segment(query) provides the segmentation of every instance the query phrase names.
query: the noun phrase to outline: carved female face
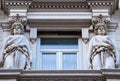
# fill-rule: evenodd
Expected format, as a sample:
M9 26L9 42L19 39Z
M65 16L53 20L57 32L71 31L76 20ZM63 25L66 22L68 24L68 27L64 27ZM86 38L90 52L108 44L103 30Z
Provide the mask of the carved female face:
M14 27L13 32L14 35L19 35L23 32L22 31L19 25L16 25L16 27Z
M100 25L98 29L98 35L106 35L106 31L104 26Z

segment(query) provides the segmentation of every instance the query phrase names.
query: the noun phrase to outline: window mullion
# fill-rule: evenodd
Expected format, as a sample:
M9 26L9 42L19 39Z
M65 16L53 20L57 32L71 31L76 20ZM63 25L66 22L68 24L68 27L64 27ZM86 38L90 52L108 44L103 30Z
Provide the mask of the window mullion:
M57 64L57 70L62 70L62 52L58 51L57 51L56 55L57 54L56 56L57 60L56 64L57 62L56 66Z

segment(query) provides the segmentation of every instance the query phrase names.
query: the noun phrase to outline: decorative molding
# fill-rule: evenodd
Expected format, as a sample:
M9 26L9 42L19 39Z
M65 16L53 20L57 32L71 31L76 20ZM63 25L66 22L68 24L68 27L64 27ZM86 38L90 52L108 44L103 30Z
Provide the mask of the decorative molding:
M1 22L1 26L4 32L5 31L10 31L10 24L7 20L6 22Z
M107 34L108 30L108 25L110 21L110 18L109 17L105 17L101 14L99 14L99 16L92 19L92 23L94 32L94 34L98 34L98 28L99 30L100 26L104 26L104 28Z
M5 4L4 11L5 13L9 14L11 9L28 9L32 2L32 0L18 0L20 1L14 0L16 1L12 0L14 1L8 0L7 0L3 3Z
M46 30L51 31L58 31L56 30L61 31L66 31L64 30L69 31L79 31L83 28L89 28L90 24L91 26L91 21L90 20L86 20L86 22L84 19L82 23L82 21L78 21L74 20L76 22L69 22L71 21L66 22L67 20L66 21L62 20L63 21L65 22L63 22L62 22L58 20L55 21L59 21L57 22L54 21L56 20L49 20L51 21L46 22L48 21L44 22L41 22L42 20L39 22L36 22L32 21L34 22L29 21L31 22L28 21L29 26L35 28L36 28L41 31L45 31L43 30L48 31Z
M111 14L117 10L117 5L116 7L117 3L118 5L117 0L105 0L107 1L101 0L97 0L99 1L93 0L88 0L87 2L91 9L104 9L102 8L107 9L109 10L109 14Z
M88 2L88 5L91 6L113 6L114 3L112 2L105 1L107 2L104 1L102 2Z
M69 81L67 80L72 81L107 81L109 79L115 79L120 80L120 69L109 69L93 70L29 70L13 69L0 69L0 80L7 79L7 80L10 79L16 79L16 81L47 81L45 80L52 81Z
M94 7L99 9L100 7L110 9L110 11L114 12L117 8L116 9L117 1L113 0L109 0L105 1L101 0L78 0L74 1L70 0L71 1L63 0L65 1L61 0L63 1L59 0L60 1L50 0L45 1L43 0L44 1L34 0L18 0L20 1L14 0L5 0L3 4L4 4L4 11L7 13L9 13L9 10L12 9L22 9L26 8L33 11L37 9L39 10L43 9L47 10L52 9L59 9L63 10L61 9L75 10L79 9L84 11L85 10L89 10L89 11Z
M21 73L22 69L2 69L1 67L0 72L0 80L1 78L1 77L6 79L7 78L15 78L16 77L17 78Z
M116 22L110 22L108 26L108 30L111 32L115 32L118 26L118 23Z
M30 9L89 9L89 5L88 7L87 3L83 3L73 2L34 2L30 5Z
M7 1L6 6L28 6L32 3L28 2L8 2Z
M86 0L34 0L34 2L86 2Z

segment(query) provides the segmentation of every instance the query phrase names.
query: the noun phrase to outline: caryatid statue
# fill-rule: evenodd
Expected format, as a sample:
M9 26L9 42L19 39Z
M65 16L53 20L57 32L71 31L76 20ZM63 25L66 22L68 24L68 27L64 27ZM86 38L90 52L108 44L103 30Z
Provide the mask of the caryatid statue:
M14 69L12 68L16 69L14 68L25 69L29 69L32 67L30 66L31 60L30 47L28 39L23 35L24 31L24 27L26 20L25 18L21 19L20 18L19 14L17 14L16 19L12 20L11 23L11 35L6 38L3 44L0 56L0 67L3 68L12 69L10 68Z
M114 46L112 42L107 34L108 28L107 28L108 26L107 25L108 21L103 19L103 17L101 14L98 19L98 21L97 19L94 23L94 30L95 36L90 40L89 45L89 52L88 50L89 58L89 69L93 69L97 70L105 68L115 68L116 60L116 54Z

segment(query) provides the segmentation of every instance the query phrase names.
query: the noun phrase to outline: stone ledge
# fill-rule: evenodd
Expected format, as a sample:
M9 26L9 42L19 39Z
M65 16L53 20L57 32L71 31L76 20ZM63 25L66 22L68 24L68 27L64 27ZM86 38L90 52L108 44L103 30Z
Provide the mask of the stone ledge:
M119 75L120 77L120 69L103 69L101 70L104 77L105 76L107 78L118 79L120 79Z
M15 79L20 81L24 81L29 80L29 81L36 80L44 80L42 79L46 80L50 79L55 80L61 79L68 80L72 80L74 81L79 80L77 81L81 80L80 81L88 80L95 81L93 80L98 81L105 81L106 78L106 80L109 79L120 79L120 69L109 69L93 70L30 70L14 69L0 69L0 81L3 79Z
M0 79L5 79L8 78L6 79L10 78L8 79L14 79L18 78L21 73L22 69L0 69ZM0 81L1 81L2 80L0 80Z
M38 77L45 76L67 76L65 77L70 76L68 77L73 76L79 76L80 77L85 76L89 77L94 76L101 77L101 71L99 70L28 70L30 71L25 70L23 71L22 72L21 76L40 76ZM92 74L92 75L91 76L91 74Z

